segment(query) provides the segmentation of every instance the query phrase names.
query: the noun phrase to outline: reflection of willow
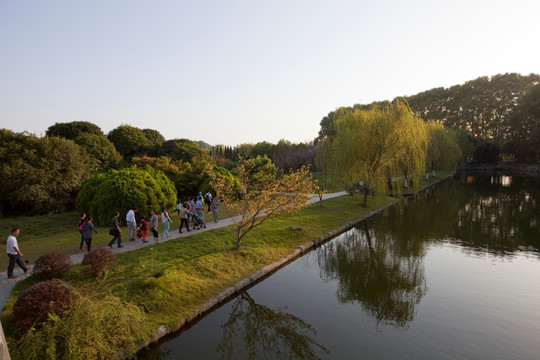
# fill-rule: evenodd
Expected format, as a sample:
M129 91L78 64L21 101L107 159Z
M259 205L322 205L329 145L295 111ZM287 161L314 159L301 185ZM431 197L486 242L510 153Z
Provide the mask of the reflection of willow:
M345 241L334 241L329 243L319 253L319 265L321 269L323 279L337 279L339 283L337 297L342 303L359 301L368 315L376 319L378 323L391 324L398 327L403 327L414 318L415 308L426 291L425 277L421 257L407 257L397 255L400 251L397 245L389 235L385 233L375 234L375 230L366 228L359 230L355 229Z
M328 350L316 342L312 337L316 335L316 331L312 326L294 315L280 311L275 311L265 306L257 304L246 292L242 292L237 298L232 308L228 321L223 326L223 339L218 348L222 353L222 359L240 358L237 352L243 351L240 346L244 345L249 359L263 358L296 359L319 359L318 352L328 354Z

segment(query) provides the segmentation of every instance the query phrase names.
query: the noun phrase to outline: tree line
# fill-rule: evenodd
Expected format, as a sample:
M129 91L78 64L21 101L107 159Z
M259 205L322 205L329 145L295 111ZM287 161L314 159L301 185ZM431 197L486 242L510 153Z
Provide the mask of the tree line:
M5 129L0 129L0 160L3 165L0 169L0 215L37 214L70 210L83 206L84 200L77 201L77 196L87 180L100 174L105 178L120 182L140 180L159 177L151 168L164 174L172 183L177 193L166 200L159 196L159 207L175 202L177 198L183 198L211 188L211 173L219 173L232 184L236 183L235 174L239 159L245 160L246 169L252 174L264 174L259 176L279 177L285 173L283 169L296 168L314 163L314 155L302 156L302 151L314 151L309 144L293 144L284 140L275 145L269 143L245 144L233 148L220 145L204 149L196 142L186 139L165 140L163 135L152 129L141 129L127 125L121 125L106 134L95 124L83 121L56 123L48 128L43 138L27 133L18 133ZM112 186L108 189L114 195L125 194L127 190ZM146 192L153 193L158 190L155 185L148 185ZM86 194L81 198L87 198L92 195ZM166 192L170 192L170 187L166 186ZM133 186L141 188L141 184Z
M468 151L464 155L482 161L511 158L524 162L538 161L540 157L540 149L537 145L540 141L540 75L532 74L525 76L514 73L506 73L489 77L485 76L448 88L439 87L413 95L394 99L392 102L399 99L408 103L414 114L428 122L432 121L443 124L447 128L465 133L469 142ZM315 141L320 142L326 138L335 134L334 119L336 112L332 111L320 121L321 129ZM345 111L364 110L391 104L391 100L367 104L357 104L351 107L347 107Z

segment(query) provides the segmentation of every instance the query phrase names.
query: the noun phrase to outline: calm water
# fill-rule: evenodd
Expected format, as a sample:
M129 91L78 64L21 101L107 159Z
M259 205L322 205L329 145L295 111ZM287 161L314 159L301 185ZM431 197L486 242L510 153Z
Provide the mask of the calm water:
M466 176L444 184L337 238L299 259L208 315L190 328L156 346L139 357L147 359L504 359L540 359L540 182L538 178L521 178L505 176Z

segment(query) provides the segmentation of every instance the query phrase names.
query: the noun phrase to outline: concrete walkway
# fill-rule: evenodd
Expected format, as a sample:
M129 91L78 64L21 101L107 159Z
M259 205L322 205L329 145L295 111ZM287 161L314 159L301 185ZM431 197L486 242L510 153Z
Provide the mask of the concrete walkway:
M33 265L29 265L27 274L24 274L22 270L17 265L13 273L18 277L11 279L7 279L7 272L0 272L0 300L0 308L2 309L9 298L13 288L18 281L22 280L31 275L32 271ZM179 238L189 236L196 233L204 232L234 224L232 218L227 218L218 221L217 223L212 222L208 222L206 228L198 230L193 230L189 232L184 230L181 234L176 230L170 231L170 236L159 240L160 243ZM121 248L113 247L113 251L117 254L136 250L145 247L154 246L153 239L151 235L147 238L149 242L145 243L138 241L123 241L122 244L125 245ZM82 252L77 254L71 255L71 260L73 264L81 263L86 252ZM322 199L325 200L341 196L348 194L344 191L340 192L324 194ZM319 196L314 194L308 202L309 205L319 201ZM123 232L124 236L127 236L127 232ZM178 221L173 225L178 226Z

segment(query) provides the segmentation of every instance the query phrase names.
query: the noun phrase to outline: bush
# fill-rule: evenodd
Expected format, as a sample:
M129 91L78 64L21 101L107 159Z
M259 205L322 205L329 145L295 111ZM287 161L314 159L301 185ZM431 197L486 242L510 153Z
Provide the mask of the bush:
M91 251L84 256L82 263L84 265L88 265L92 268L92 273L96 276L101 276L106 269L109 269L115 266L117 257L115 253L109 248L100 248Z
M174 183L166 177L162 171L154 170L151 166L147 165L139 169L135 166L117 171L113 170L89 178L84 184L77 197L76 204L78 210L92 215L95 224L102 226L110 226L112 215L116 210L125 215L130 209L138 208L140 214L149 214L152 209L157 210L163 207L171 208L176 205L176 189Z
M58 280L50 280L38 283L28 288L19 296L14 305L13 310L13 314L15 326L15 331L22 333L34 326L44 323L48 318L48 313L53 313L60 316L73 305L76 299L69 284Z
M56 316L51 316L51 320L46 323L39 329L33 329L25 334L13 347L12 352L17 358L28 360L49 358L50 359L99 359L132 358L141 345L153 334L153 330L148 327L148 318L143 310L131 303L123 301L119 298L109 295L104 297L94 298L81 298L76 307L64 315L61 320Z
M70 256L68 254L56 252L52 252L43 255L35 262L32 273L47 279L51 279L55 277L60 277L68 272L72 264Z

